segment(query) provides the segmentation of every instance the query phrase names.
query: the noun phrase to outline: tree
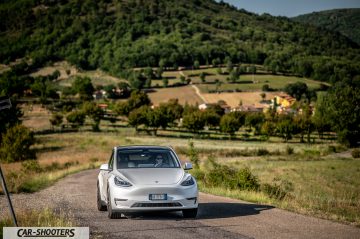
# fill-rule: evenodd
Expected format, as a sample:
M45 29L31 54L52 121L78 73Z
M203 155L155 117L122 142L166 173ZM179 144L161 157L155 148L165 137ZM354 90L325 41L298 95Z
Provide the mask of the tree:
M260 131L264 122L265 118L264 114L262 113L247 113L245 117L245 125L249 127L251 129L253 126L255 129L255 133L260 133Z
M276 131L285 141L286 142L291 139L292 139L292 135L296 132L296 127L291 116L283 115L282 115L276 125Z
M233 83L237 82L238 81L240 76L237 70L233 69L235 70L233 70L230 72L229 81Z
M219 114L217 114L215 110L209 109L205 109L207 110L203 111L203 118L205 122L205 125L209 127L218 127L220 122L220 118L221 118Z
M206 82L206 76L205 72L201 72L200 75L201 82L204 83Z
M32 132L27 128L22 125L18 124L7 129L6 133L3 135L0 149L0 161L9 163L12 162L20 161L28 159L32 159L36 158L35 152L30 147L35 143L35 139Z
M77 76L72 84L72 89L75 94L79 94L81 100L90 100L92 99L92 95L94 91L94 88L89 77L81 77Z
M327 117L328 105L328 103L325 95L321 94L320 94L317 100L315 107L315 112L313 118L312 116L312 121L316 130L317 130L320 139L324 138L323 137L323 133L326 132L331 131L331 123L329 117Z
M62 124L63 120L63 115L59 113L54 113L56 114L52 114L52 116L49 120L52 126L56 126L58 127Z
M314 110L319 111L324 113L319 117L323 117L325 122L329 122L332 128L337 134L339 142L343 144L348 146L353 147L357 145L360 138L360 107L359 109L360 101L360 86L354 82L347 83L337 83L329 92L325 97L323 104L319 104L319 109Z
M298 101L303 97L304 94L305 96L308 90L308 88L306 84L306 83L301 82L297 82L295 83L286 85L284 91L285 89L285 92L293 97Z
M82 109L85 114L90 118L91 118L93 122L93 127L92 125L93 131L100 131L100 129L99 127L101 119L103 115L103 110L100 108L99 108L97 104L93 102L84 102L83 106L82 104Z
M235 135L235 132L237 132L241 126L241 123L234 113L231 113L223 115L220 121L220 131L229 134L231 138Z
M310 136L312 132L314 129L314 125L312 119L312 111L310 106L309 103L308 103L301 105L301 113L297 114L294 119L294 122L296 126L296 128L300 134L300 141L303 142L304 140L304 134L308 135L307 136L307 143L310 143Z
M69 113L66 117L67 121L73 125L71 126L76 128L84 125L85 120L86 116L84 112L82 111L76 110L78 111L73 111Z
M166 115L164 115L162 111L158 108L153 109L149 108L146 112L146 121L144 122L146 127L151 129L156 137L158 128L162 126L163 125L167 125L167 119Z
M229 73L233 71L233 64L230 58L226 58L225 62L226 60L226 68L228 73Z
M186 82L186 78L183 74L182 76L181 74L180 79L181 84L185 84Z
M183 117L183 123L182 121L183 127L184 127L195 133L198 133L199 131L204 129L205 123L203 116L201 111L198 110L191 113L187 114Z
M200 65L199 61L197 60L195 60L193 65L194 69L199 69Z
M262 99L262 102L264 102L266 98L266 93L262 92L260 95Z
M151 110L149 106L145 105L142 106L131 111L128 117L128 122L130 126L134 127L137 132L140 125L144 125L147 124L147 119L148 111L150 111Z
M148 68L145 68L144 74L146 78L145 86L146 88L150 88L151 86L151 81L154 77L153 71L151 67L146 67Z
M134 110L132 109L138 108L144 105L150 105L151 102L148 96L145 92L138 90L136 90L132 92L128 101L129 111Z
M166 88L168 87L169 79L168 81L168 77L167 79L166 77L162 79L163 83L163 87Z

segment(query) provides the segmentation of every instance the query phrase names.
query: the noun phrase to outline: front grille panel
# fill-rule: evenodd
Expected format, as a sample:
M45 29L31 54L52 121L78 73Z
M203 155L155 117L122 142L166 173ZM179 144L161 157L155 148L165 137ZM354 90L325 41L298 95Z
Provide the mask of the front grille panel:
M135 207L179 207L183 206L179 203L177 202L173 202L171 203L136 203L131 206L132 208Z

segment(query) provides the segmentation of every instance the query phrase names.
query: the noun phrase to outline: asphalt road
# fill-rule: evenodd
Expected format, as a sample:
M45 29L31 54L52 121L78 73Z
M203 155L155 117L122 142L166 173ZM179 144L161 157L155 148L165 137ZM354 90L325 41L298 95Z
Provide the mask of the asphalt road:
M169 238L173 239L184 238L291 238L360 238L360 229L355 227L334 222L310 217L267 206L200 193L200 200L198 219L183 219L180 213L175 212L169 213L151 213L134 215L130 218L115 219L111 220L107 218L107 213L98 211L96 207L96 182L98 170L90 170L69 176L50 187L37 193L12 195L15 210L23 209L39 209L48 207L68 213L76 222L80 226L90 226L90 238ZM0 196L0 219L9 213L5 198Z

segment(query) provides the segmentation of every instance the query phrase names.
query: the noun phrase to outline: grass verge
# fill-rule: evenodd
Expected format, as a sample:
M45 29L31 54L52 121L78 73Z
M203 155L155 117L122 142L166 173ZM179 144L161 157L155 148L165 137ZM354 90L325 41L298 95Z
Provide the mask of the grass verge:
M55 212L49 209L43 209L45 210L38 211L34 210L30 211L24 211L17 213L18 225L22 227L71 227L75 226L73 221L68 218L70 217L63 212ZM0 238L3 238L3 227L10 227L14 226L11 218L9 217L0 220Z

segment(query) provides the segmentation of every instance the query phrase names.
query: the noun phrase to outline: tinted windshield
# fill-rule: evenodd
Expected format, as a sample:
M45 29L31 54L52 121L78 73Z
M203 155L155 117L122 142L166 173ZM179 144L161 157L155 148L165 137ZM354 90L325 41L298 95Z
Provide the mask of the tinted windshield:
M120 149L117 153L117 169L132 168L179 168L180 166L174 154L171 150L163 149Z

